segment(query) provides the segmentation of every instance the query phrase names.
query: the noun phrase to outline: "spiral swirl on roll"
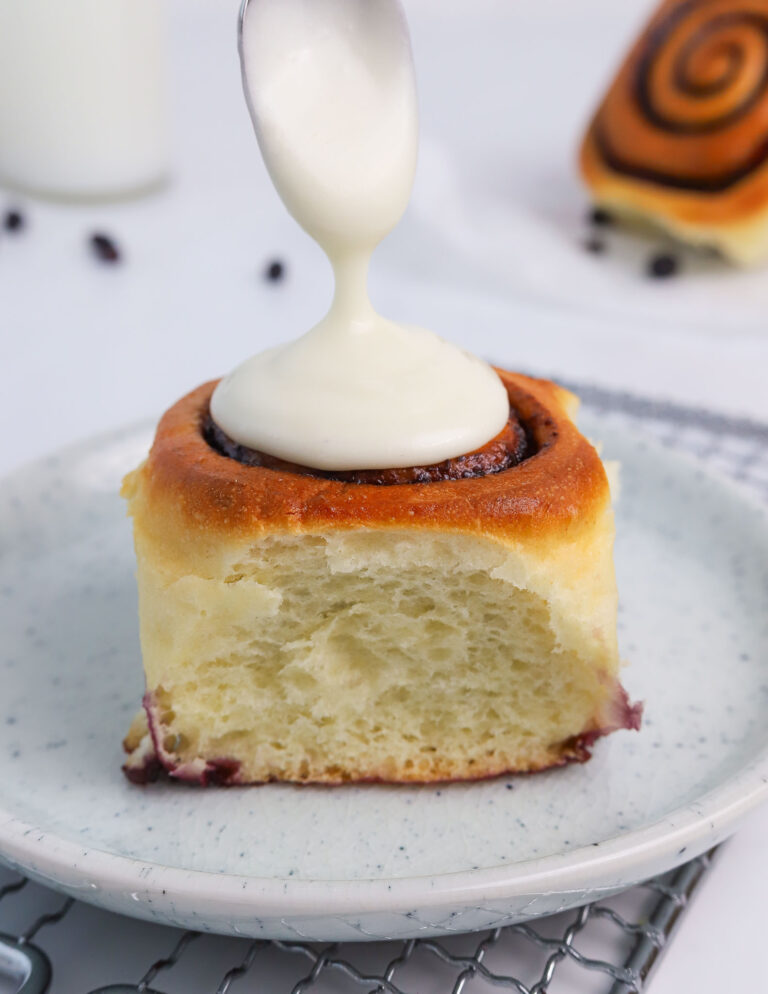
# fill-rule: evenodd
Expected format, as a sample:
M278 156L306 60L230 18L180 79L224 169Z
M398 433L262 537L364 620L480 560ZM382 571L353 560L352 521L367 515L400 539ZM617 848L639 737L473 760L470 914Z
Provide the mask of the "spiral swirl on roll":
M479 449L467 454L432 465L391 469L342 471L328 471L292 463L242 445L232 440L215 422L208 411L202 423L202 434L208 444L220 454L246 465L352 484L387 485L430 483L451 480L478 478L510 469L536 454L540 447L534 439L536 417L532 418L530 424L524 425L512 409L507 425L495 438ZM551 421L543 426L557 435L556 429Z
M675 133L706 133L716 131L731 124L745 114L768 93L768 15L746 10L712 13L704 23L695 23L703 5L700 0L694 0L677 9L653 31L650 44L640 62L637 82L639 102L646 117L655 125Z
M606 164L618 173L678 189L706 192L724 191L748 177L768 160L768 0L666 0L626 63L593 121L593 137Z

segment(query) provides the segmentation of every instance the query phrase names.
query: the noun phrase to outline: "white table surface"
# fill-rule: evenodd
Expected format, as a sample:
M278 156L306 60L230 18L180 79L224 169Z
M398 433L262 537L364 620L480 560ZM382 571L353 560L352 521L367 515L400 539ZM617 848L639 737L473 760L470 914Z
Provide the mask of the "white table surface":
M517 0L513 5L501 0L408 0L421 92L423 147L412 207L378 255L372 282L374 298L388 314L430 326L476 351L518 368L591 382L768 420L768 269L742 275L723 265L689 265L681 278L662 284L642 279L641 262L654 246L618 246L608 259L593 259L580 250L586 201L573 170L573 150L588 111L648 4L645 0ZM0 343L4 388L0 396L0 418L8 430L0 454L0 472L94 432L156 415L187 388L224 371L251 352L304 330L321 315L330 298L329 268L320 254L286 214L266 179L241 96L234 41L237 0L171 0L169 27L171 110L175 139L175 176L166 191L133 203L94 206L52 205L0 193L0 207L21 204L30 221L23 234L0 233ZM651 986L653 994L761 989L768 878L768 808L755 813L722 852ZM109 268L90 259L85 238L96 229L112 234L125 250L125 263ZM286 261L286 281L268 285L260 274L271 258Z

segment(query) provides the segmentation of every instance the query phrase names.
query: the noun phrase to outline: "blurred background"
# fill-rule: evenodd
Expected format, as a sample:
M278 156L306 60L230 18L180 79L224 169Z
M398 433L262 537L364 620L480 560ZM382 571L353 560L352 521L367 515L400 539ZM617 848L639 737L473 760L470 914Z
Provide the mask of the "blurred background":
M247 355L307 329L322 315L331 295L330 273L322 254L287 214L267 178L243 99L235 41L238 0L114 0L117 20L95 23L92 10L108 8L108 0L74 0L51 42L50 2L0 2L0 124L0 210L22 214L23 224L0 231L0 334L6 385L0 408L4 420L30 428L5 440L5 468L87 434L158 414L189 387L228 370ZM385 314L431 328L504 365L736 413L768 417L766 308L768 300L767 272L739 272L723 261L690 257L674 280L650 281L644 265L663 242L609 231L605 254L586 253L588 199L576 174L575 151L590 113L651 6L648 1L494 0L405 0L412 31L420 93L422 137L418 175L411 205L401 225L379 249L372 271L372 295ZM63 136L66 163L35 153L35 127L66 98L83 107L82 125ZM44 187L63 171L78 190L51 200L13 188L34 181ZM78 91L62 51L78 46L75 58L88 85ZM94 132L105 105L112 110L109 140ZM99 46L89 53L82 36L86 22ZM282 280L264 276L273 261L281 264ZM96 154L97 141L110 152L102 163Z

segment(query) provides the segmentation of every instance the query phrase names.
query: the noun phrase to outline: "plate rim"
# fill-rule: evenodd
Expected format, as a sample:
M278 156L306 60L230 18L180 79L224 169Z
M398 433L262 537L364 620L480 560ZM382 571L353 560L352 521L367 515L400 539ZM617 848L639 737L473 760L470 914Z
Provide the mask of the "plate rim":
M82 846L0 812L0 859L84 898L97 880L100 893L108 886L139 903L178 910L179 898L194 898L198 912L203 900L207 913L229 915L238 907L264 918L313 915L322 907L323 914L330 916L388 912L407 913L415 907L427 910L443 907L447 901L499 900L537 896L557 892L608 891L631 886L651 874L631 868L657 864L657 873L691 859L725 839L737 822L768 796L768 746L736 776L699 799L645 827L563 853L482 869L392 878L307 880L285 877L260 877L168 866ZM48 841L49 848L40 859L39 844ZM751 790L742 790L742 781L752 781ZM90 869L93 879L84 883L83 874ZM626 879L614 881L621 869Z
M621 889L696 856L726 838L739 821L768 797L768 742L749 762L714 788L648 825L561 853L479 869L374 879L305 879L293 877L266 877L186 868L148 861L83 845L21 820L0 805L0 861L86 901L114 907L109 895L117 895L122 912L169 922L192 899L196 912L218 919L242 913L267 919L318 915L325 917L412 912L414 908L436 910L455 902L500 901L557 893L578 894ZM630 426L607 426L606 435L616 431L654 453L651 457L705 476L723 495L752 512L768 539L768 507L742 484L712 472L708 466L687 452L673 450ZM47 468L45 464L84 455L151 431L154 420L145 420L91 436L27 463L0 478L0 490L27 473Z

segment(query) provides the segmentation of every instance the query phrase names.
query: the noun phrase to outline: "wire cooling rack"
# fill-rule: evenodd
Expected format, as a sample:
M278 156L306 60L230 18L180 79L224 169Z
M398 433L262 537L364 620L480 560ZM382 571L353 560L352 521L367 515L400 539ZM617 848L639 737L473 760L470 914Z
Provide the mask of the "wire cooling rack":
M713 857L712 851L671 872L607 900L527 924L442 939L332 945L237 939L192 933L114 915L57 894L0 868L0 994L143 994L347 994L489 994L500 989L523 994L641 994ZM587 386L568 383L581 397L586 407L611 423L644 431L666 445L686 451L768 499L768 426Z
M680 868L617 897L545 919L465 936L386 943L321 945L290 942L232 939L186 932L124 918L91 908L0 870L0 993L44 994L53 975L53 994L236 994L257 991L292 994L481 994L500 989L526 994L628 994L642 988L713 856L710 852Z

